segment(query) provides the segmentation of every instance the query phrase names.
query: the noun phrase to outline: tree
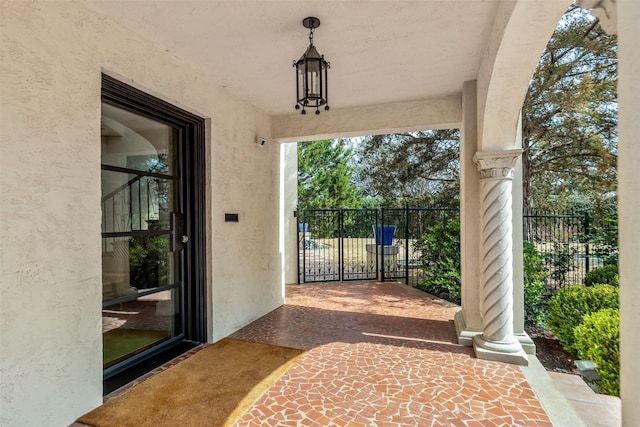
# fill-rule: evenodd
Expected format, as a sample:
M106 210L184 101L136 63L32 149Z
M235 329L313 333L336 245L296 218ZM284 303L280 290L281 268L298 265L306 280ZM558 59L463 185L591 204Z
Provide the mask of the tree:
M617 80L616 37L605 34L598 21L584 10L572 5L560 21L540 60L530 84L523 108L523 192L525 208L560 206L576 202L599 203L603 197L610 198L616 190L617 104L616 84Z
M299 206L309 209L348 208L357 208L362 206L362 197L360 191L352 181L353 170L349 165L352 155L352 151L344 140L322 140L302 143L298 144L298 200Z
M357 147L358 167L358 183L367 197L381 197L386 205L399 205L409 200L412 204L458 206L459 184L459 131L454 129L372 136L365 138Z

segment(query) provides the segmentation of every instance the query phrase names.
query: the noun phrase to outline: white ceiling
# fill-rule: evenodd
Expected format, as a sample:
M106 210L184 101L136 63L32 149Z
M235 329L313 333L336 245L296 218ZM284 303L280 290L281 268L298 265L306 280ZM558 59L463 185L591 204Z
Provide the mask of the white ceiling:
M284 114L294 112L295 98L295 73L291 63L308 47L308 30L302 26L303 17L316 16L322 21L315 33L314 44L331 64L329 75L329 103L332 109L440 97L459 93L463 82L476 78L478 68L488 40L498 0L428 0L416 1L314 0L234 0L219 1L173 0L169 1L147 0L86 0L90 7L155 42L162 48L193 64L230 92L270 114Z

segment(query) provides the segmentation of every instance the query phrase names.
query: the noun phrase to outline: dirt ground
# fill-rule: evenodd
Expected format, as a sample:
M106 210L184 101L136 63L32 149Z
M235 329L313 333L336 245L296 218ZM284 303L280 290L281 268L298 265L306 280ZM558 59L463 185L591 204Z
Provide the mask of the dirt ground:
M536 345L536 356L547 371L552 371L556 372L578 374L574 362L575 358L564 350L556 337L555 337L548 331L544 329L527 327L525 329Z

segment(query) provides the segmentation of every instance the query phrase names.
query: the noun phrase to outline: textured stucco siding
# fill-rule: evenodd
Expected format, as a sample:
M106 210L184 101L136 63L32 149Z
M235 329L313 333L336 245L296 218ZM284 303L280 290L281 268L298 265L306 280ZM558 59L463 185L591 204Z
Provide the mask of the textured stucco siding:
M640 252L640 201L638 179L638 171L640 167L640 80L637 75L640 68L640 25L640 5L635 2L624 0L617 5L618 27L618 55L620 59L618 88L619 100L618 188L619 239L620 251L619 263L620 273L620 318L621 322L620 339L620 394L622 401L622 426L627 427L637 426L640 416L640 365L637 360L640 353L640 341L638 331L640 320L640 263L638 259Z
M64 426L102 402L100 194L100 84L102 71L131 80L133 84L207 119L208 280L209 334L216 341L282 303L281 261L278 250L279 151L276 145L257 149L253 142L256 135L270 137L269 117L246 103L234 98L197 70L163 49L139 37L135 32L86 10L82 1L3 1L0 5L1 61L0 229L0 426ZM224 223L224 212L239 213L240 223Z

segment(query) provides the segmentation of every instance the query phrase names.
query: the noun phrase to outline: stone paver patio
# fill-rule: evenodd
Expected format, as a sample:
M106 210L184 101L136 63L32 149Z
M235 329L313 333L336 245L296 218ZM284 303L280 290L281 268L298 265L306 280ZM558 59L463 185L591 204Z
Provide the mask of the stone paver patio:
M418 290L389 282L298 285L287 285L286 304L235 333L233 338L304 349L308 352L236 422L235 426L310 426L314 425L359 426L552 426L551 421L519 367L511 365L475 359L471 347L458 346L453 321L455 308L432 300Z
M257 426L475 426L543 426L574 427L620 426L620 404L617 398L595 400L590 396L586 424L569 402L585 411L583 392L574 390L580 378L569 374L559 380L550 377L535 357L530 359L531 366L527 368L475 359L471 348L457 345L453 317L457 307L442 301L433 300L418 290L396 283L333 283L306 285L287 285L286 304L233 334L233 338L302 349L307 351L232 427ZM119 395L196 353L206 346L199 346L105 397L105 401ZM83 423L75 422L72 427L85 427ZM572 388L567 390L564 384L570 380ZM229 420L220 420L220 425L228 425Z

